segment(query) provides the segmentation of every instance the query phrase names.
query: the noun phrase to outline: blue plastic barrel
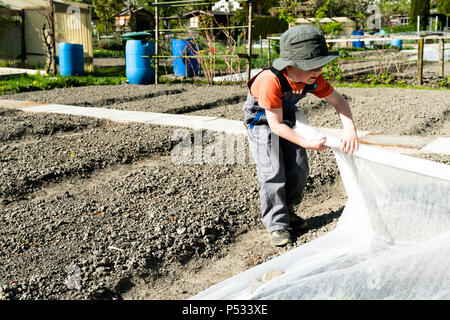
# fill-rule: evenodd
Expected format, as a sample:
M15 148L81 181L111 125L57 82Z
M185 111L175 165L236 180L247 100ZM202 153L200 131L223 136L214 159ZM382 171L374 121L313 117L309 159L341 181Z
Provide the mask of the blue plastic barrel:
M395 40L391 40L390 43L391 46L396 46L400 48L401 50L402 48L402 40L398 40L399 39Z
M352 43L352 47L363 48L364 48L364 41L353 41ZM362 35L360 36L364 35L364 32L363 31L356 30L351 32L352 35Z
M125 49L126 65L126 75L128 80L130 84L150 84L155 82L155 71L152 65L150 56L155 54L155 46L154 42L149 41L145 40L127 40Z
M83 75L84 71L84 62L83 45L79 44L74 44L62 42L58 44L59 66L60 74L63 76L79 76Z
M173 58L174 76L192 77L195 75L199 75L200 71L200 64L196 58ZM193 38L187 38L183 39L171 39L172 47L172 56L194 56L199 55L199 49L198 45Z

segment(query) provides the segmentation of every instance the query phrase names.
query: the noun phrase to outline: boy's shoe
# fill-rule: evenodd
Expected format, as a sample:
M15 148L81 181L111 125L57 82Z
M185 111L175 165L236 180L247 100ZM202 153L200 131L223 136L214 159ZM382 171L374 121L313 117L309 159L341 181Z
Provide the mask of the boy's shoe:
M270 233L270 238L272 242L275 246L284 246L290 243L292 243L292 239L290 234L288 230L278 230Z
M308 227L308 223L302 218L293 213L289 213L289 224L290 228L298 230L305 229L309 228Z

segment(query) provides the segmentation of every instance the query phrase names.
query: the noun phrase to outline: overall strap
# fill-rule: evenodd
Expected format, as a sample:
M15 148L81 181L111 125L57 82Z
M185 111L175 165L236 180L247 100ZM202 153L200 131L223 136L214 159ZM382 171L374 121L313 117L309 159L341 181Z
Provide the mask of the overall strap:
M273 67L268 68L276 75L279 81L281 86L282 94L292 91L292 88L281 70L276 69Z
M314 84L306 84L304 90L303 88L303 92L301 92L306 94L308 92L314 91L317 87L317 83L312 83Z
M276 75L279 80L281 87L283 95L284 93L292 91L292 88L281 70L278 70L272 67L268 68ZM318 87L316 83L313 84L305 84L305 86L302 93L305 94L314 90Z

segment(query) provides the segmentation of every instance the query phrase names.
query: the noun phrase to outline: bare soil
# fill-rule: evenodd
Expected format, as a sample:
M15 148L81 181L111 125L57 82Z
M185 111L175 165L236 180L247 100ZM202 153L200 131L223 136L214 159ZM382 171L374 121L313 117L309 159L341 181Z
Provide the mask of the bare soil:
M332 151L308 152L311 169L303 201L295 211L309 223L308 230L293 233L294 243L284 248L272 247L259 218L259 198L255 165L249 160L246 144L243 151L236 144L236 151L247 155L245 163L223 164L193 163L174 165L170 154L180 141L172 138L175 128L133 123L125 124L84 117L50 114L35 114L2 108L1 99L24 100L118 109L216 116L242 121L242 103L246 95L245 87L238 86L163 85L135 86L124 84L117 86L103 86L60 89L3 96L0 100L0 270L0 299L186 299L216 283L323 235L334 228L345 205L346 197ZM450 136L450 91L426 90L336 88L349 100L358 129L384 133L430 136ZM313 96L309 96L298 105L314 126L340 128L340 122L333 108ZM431 160L450 163L449 156L420 155ZM206 138L201 144L206 148L211 142Z

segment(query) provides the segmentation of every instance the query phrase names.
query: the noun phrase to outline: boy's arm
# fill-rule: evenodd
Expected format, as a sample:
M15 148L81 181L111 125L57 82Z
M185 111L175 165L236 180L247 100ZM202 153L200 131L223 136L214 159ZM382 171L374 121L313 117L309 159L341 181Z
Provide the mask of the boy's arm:
M327 149L328 147L324 145L326 139L324 138L318 141L311 141L306 139L300 135L295 131L284 123L283 122L283 117L282 108L276 109L266 109L266 114L267 120L272 132L283 138L296 144L306 149L321 151Z
M347 101L340 93L333 89L333 92L324 99L332 105L336 110L340 118L343 125L344 131L344 135L341 139L341 150L346 153L350 152L351 154L358 150L358 139L354 122L353 121L351 111L349 105Z

